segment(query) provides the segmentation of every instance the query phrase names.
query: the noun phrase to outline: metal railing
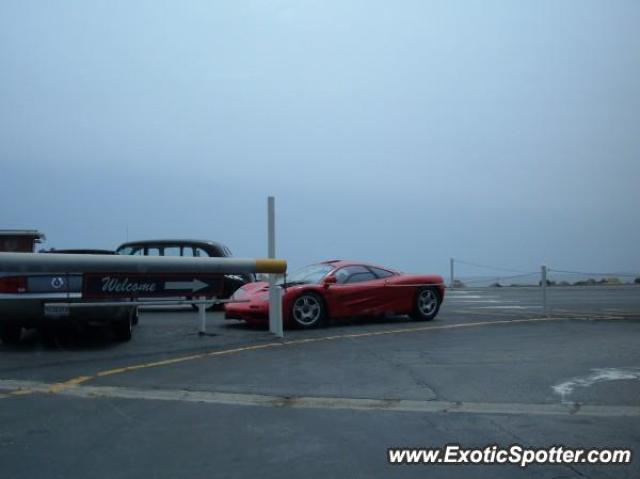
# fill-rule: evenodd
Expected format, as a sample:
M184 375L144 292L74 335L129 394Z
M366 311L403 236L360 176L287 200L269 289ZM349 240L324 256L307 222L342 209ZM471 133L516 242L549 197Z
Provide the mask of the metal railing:
M455 289L497 287L529 287L540 288L540 307L544 315L549 316L554 309L550 300L551 292L556 292L571 286L583 286L587 287L601 285L606 287L621 285L638 284L640 289L640 273L624 272L589 272L551 268L546 265L541 265L539 271L527 271L519 269L490 265L450 258L450 278L449 287ZM455 264L465 265L472 268L501 273L515 273L508 275L468 276L461 278L455 276ZM565 278L572 275L574 280L573 284ZM558 275L564 275L565 280L560 281ZM508 281L512 284L502 284Z
M202 335L206 332L206 306L229 301L216 299L222 287L222 276L226 274L249 273L266 273L273 276L286 272L287 262L279 259L225 258L200 257L196 258L103 255L16 253L0 253L0 274L6 276L35 276L49 274L61 278L82 275L82 292L72 291L81 295L78 301L48 303L44 305L72 308L167 305L198 305L200 323L199 331ZM159 299L163 296L190 296L185 293L193 293L193 299ZM282 323L282 308L272 304L272 309L281 316L277 318ZM280 288L276 288L275 301L282 301L282 295L277 293ZM211 286L211 294L205 295L206 286ZM119 281L118 286L113 286L113 280ZM61 279L61 283L68 287L68 283ZM94 289L88 290L89 284ZM189 291L190 284L194 288ZM209 282L212 278L217 281Z

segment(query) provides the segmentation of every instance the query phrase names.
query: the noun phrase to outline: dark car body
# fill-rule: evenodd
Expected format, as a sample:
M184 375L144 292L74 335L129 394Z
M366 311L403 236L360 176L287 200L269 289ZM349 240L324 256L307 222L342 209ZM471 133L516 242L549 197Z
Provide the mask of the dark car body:
M55 249L53 248L49 250L41 251L43 253L69 254L83 254L106 255L114 255L118 254L116 251L103 249Z
M167 256L198 257L233 257L230 249L222 243L206 240L184 239L163 239L161 240L147 240L127 242L120 245L116 250L119 255ZM229 274L224 276L223 285L223 293L220 299L225 299L230 297L237 289L246 284L255 281L254 275L250 274Z
M83 323L100 323L112 325L119 340L127 340L131 338L132 326L137 323L137 307L129 304L129 300L125 299L121 300L122 304L108 306L92 305L80 307L68 307L66 303L92 303L83 298L83 274L53 273L38 273L2 272L0 276L0 338L6 343L19 341L22 328L44 328L51 329ZM103 252L98 250L55 250L49 252L56 253L81 254L116 254L112 251ZM32 254L43 254L47 252Z
M445 295L444 279L438 275L409 275L390 269L362 262L335 260L308 266L301 277L297 278L295 273L283 283L283 320L285 325L297 325L294 312L297 299L304 295L320 298L322 308L327 317L336 319L349 317L368 316L416 315L417 299L420 293L427 291L437 300L429 314L417 319L433 320ZM257 282L243 286L234 294L231 301L225 305L225 318L230 319L240 319L254 324L268 321L269 306L268 301L268 282Z

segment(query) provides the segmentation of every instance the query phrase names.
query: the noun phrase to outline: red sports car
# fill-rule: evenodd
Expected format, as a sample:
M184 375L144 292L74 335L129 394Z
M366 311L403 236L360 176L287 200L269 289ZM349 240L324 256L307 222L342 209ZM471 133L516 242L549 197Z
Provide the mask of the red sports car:
M335 260L310 265L286 277L280 284L283 288L283 321L286 326L294 325L303 328L317 327L328 318L339 318L363 316L408 315L417 320L428 321L437 315L445 293L443 277L436 275L408 275L390 269L359 262ZM256 282L246 284L236 291L225 306L225 318L242 320L252 323L268 322L268 282Z

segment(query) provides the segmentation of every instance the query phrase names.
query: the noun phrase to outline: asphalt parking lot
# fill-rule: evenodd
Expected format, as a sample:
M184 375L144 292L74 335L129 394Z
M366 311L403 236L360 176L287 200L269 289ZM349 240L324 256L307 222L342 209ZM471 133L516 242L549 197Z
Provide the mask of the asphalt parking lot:
M535 465L522 470L516 466L388 465L388 447L439 447L452 442L468 447L519 443L526 446L613 447L640 449L640 287L550 288L551 317L542 315L537 288L500 288L451 291L437 319L427 324L400 318L351 321L312 331L288 331L284 340L276 340L266 331L223 320L220 313L209 313L208 336L197 336L197 315L189 310L145 311L131 343L115 343L101 330L62 334L46 341L33 332L17 347L0 346L0 461L3 478L31 477L279 477L639 477L640 463L636 457L630 465Z

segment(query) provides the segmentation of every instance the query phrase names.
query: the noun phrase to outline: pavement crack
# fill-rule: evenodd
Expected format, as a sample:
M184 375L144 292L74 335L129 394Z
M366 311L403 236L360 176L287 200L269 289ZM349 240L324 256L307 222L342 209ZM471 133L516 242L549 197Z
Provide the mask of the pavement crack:
M127 420L127 421L132 422L134 421L134 418L128 415L111 400L106 400L106 404L119 415Z
M488 420L495 428L506 434L520 444L525 444L526 442L525 438L524 438L505 426L501 424L493 418L489 417Z
M434 401L439 399L435 390L413 367L402 363L401 361L395 360L387 355L383 355L377 350L373 348L366 348L368 353L376 359L389 365L408 376L415 385L428 392L428 398L425 400Z

